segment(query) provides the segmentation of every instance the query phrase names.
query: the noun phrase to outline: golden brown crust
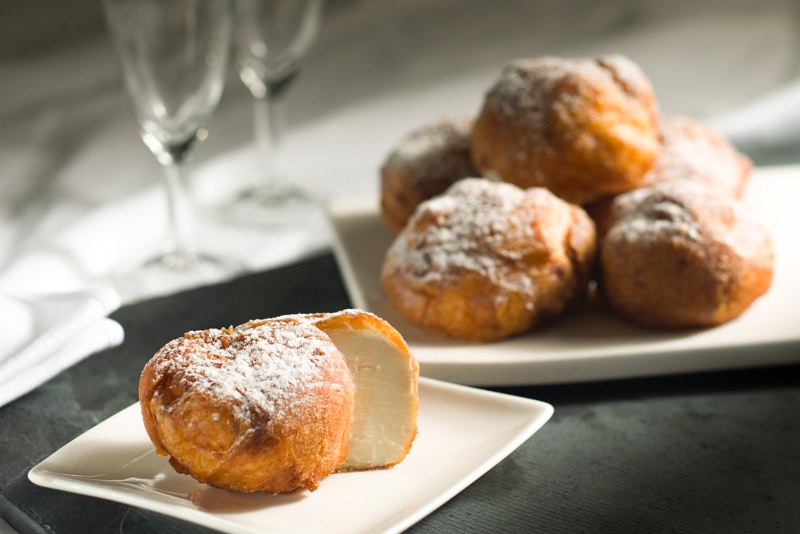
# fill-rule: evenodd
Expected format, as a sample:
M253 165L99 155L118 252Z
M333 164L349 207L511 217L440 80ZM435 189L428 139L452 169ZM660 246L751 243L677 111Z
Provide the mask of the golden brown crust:
M491 341L522 333L570 308L584 296L594 258L595 234L593 223L582 209L564 202L542 188L522 190L513 185L478 179L465 179L455 184L443 195L422 204L388 251L381 274L381 281L393 305L411 320L425 327L454 337L476 341Z
M320 330L305 322L281 320L249 323L233 329L192 332L165 345L146 365L140 379L140 401L146 430L160 455L170 455L170 462L176 470L216 487L242 492L283 493L305 488L312 490L344 461L347 453L353 398L353 385L343 358L329 337Z
M704 124L694 119L678 116L666 116L661 118L660 154L655 166L644 178L641 187L647 187L659 184L679 182L694 182L713 188L721 194L739 198L743 195L752 172L752 163L746 156L738 152L730 143ZM587 211L596 224L598 236L602 238L610 227L611 206L616 195L610 195L597 200L586 206Z
M609 56L592 60L545 57L531 60L519 60L508 64L495 84L488 92L473 128L471 147L474 164L484 176L495 176L521 187L542 186L570 202L585 204L601 197L634 189L652 167L658 154L658 129L657 108L649 81L634 63L620 56Z
M419 203L443 192L458 179L479 175L472 163L470 151L471 118L454 118L441 120L424 126L410 133L392 151L381 168L381 184L380 199L381 215L387 226L396 233L403 228Z
M763 226L754 220L740 202L700 184L677 182L640 189L617 197L611 206L609 230L601 242L601 289L612 308L633 322L652 327L688 327L717 325L737 317L770 287L774 259L770 238Z

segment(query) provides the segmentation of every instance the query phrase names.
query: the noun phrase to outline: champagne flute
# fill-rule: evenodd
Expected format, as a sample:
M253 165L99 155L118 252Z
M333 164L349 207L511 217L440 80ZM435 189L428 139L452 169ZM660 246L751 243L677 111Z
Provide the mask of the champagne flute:
M207 136L205 125L221 98L228 61L233 19L232 0L103 0L104 12L127 90L132 100L142 139L165 170L168 218L168 234L162 253L149 260L139 269L120 277L121 290L142 294L156 294L217 280L236 271L237 267L228 261L198 252L194 238L194 213L187 189L189 176L186 161L190 151Z
M222 216L233 221L271 226L290 224L308 216L314 202L308 193L290 182L283 157L283 140L286 123L285 99L287 90L300 72L304 58L315 38L321 21L323 0L236 0L235 54L240 78L254 98L254 132L257 168L256 183L245 190L231 202L221 207Z

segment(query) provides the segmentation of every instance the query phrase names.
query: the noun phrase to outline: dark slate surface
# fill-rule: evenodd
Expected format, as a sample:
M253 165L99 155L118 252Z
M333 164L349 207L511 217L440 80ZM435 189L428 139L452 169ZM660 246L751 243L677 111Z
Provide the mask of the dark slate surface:
M800 532L800 365L786 367L561 386L506 388L501 391L551 402L557 408L551 422L485 476L410 530L419 532ZM248 319L295 312L332 311L349 306L334 260L328 254L287 268L245 277L236 281L125 307L114 314L127 331L125 345L93 356L0 411L0 516L21 532L206 533L201 527L116 503L35 487L26 479L27 470L72 438L135 401L138 375L146 360L165 342L187 330L241 323Z

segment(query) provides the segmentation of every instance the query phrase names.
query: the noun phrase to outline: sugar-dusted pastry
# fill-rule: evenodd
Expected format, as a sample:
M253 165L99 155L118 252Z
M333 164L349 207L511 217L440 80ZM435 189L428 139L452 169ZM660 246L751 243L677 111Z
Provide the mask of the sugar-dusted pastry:
M470 148L470 139L472 118L451 118L440 120L417 129L406 136L391 152L381 168L380 208L383 220L396 234L403 228L419 203L443 192L456 181L463 178L478 175L471 161Z
M565 311L584 296L595 253L595 232L593 223L582 209L558 198L543 188L522 189L510 184L468 177L451 186L445 194L422 203L388 251L382 268L381 281L393 305L412 321L435 331L459 338L476 341L496 340L521 333Z
M570 59L551 57L517 60L506 65L499 78L485 96L482 108L473 127L471 150L474 164L483 176L499 178L522 187L544 186L568 202L584 204L610 194L620 193L636 188L654 165L659 151L657 107L649 81L636 64L623 56L608 56L595 59Z
M705 124L691 118L679 116L665 116L661 118L660 152L659 157L652 171L647 174L643 182L643 186L679 181L690 181L702 183L726 195L741 198L751 173L752 165L749 158L740 153L726 140Z
M254 320L233 328L196 331L168 343L147 363L140 379L140 401L146 429L159 454L168 455L174 468L210 485L239 492L283 493L301 489L314 490L322 479L336 471L388 468L404 460L417 434L418 392L418 364L400 335L388 322L361 310L345 310L337 313L296 315Z
M694 119L678 116L665 116L661 118L660 151L655 167L644 177L641 187L645 187L665 183L684 182L693 182L705 185L714 189L720 194L741 198L751 173L752 165L749 158L738 152L730 143L704 124ZM607 196L586 206L587 211L595 222L600 239L604 235L609 224L610 208L615 196Z
M242 492L282 493L302 489L315 490L320 481L341 466L347 456L354 397L353 382L344 358L329 336L308 322L297 320L273 320L243 325L234 329L214 329L191 332L166 344L145 366L140 381L139 392L145 427L159 454L168 455L174 468L212 486Z
M607 233L601 241L601 289L612 308L633 322L652 327L687 327L716 325L737 317L770 288L774 261L771 240L765 228L757 222L742 203L702 184L679 181L640 189L618 196L610 207Z

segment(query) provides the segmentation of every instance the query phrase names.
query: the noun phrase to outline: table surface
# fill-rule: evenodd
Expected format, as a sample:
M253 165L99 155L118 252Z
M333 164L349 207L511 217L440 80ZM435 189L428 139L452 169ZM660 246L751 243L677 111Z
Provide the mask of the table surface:
M375 193L377 170L391 147L410 130L437 118L476 112L485 90L508 59L545 54L572 56L625 53L640 63L653 81L662 111L710 119L724 115L797 79L797 3L793 0L729 0L679 1L640 0L545 2L510 0L502 6L476 0L406 0L399 2L330 1L318 43L289 99L292 122L287 153L306 187L322 195ZM551 402L556 408L554 419L499 465L410 530L421 532L533 531L538 532L800 532L800 415L800 366L560 386L508 388L500 391ZM102 228L85 221L155 192L158 164L139 139L108 40L99 2L7 1L0 17L0 77L2 84L0 143L0 272L11 289L7 268L16 264L38 291L58 281L52 272L32 277L22 258L58 252L80 273L99 271L119 260L80 230ZM332 256L326 255L293 266L126 307L112 315L126 328L126 344L90 357L24 397L0 409L0 518L21 532L203 532L200 527L136 508L38 487L27 481L27 470L67 442L136 400L138 375L147 359L166 341L190 329L233 324L252 318L295 312L333 311L350 305ZM227 182L237 171L248 169L252 99L231 70L223 99L209 126L211 134L196 155L197 175ZM734 138L758 165L798 161L796 137L776 138L771 129L766 139ZM260 251L258 269L283 258L277 246L246 244L247 257ZM797 116L793 105L780 118ZM97 254L90 262L77 252Z
M549 402L555 406L555 415L540 431L480 479L409 530L413 532L800 532L800 365L782 367L597 383L493 389ZM248 276L234 281L124 307L112 315L125 327L127 338L122 346L94 355L0 411L0 517L21 532L205 532L203 528L158 514L112 502L38 487L27 481L27 471L65 443L136 400L138 376L145 362L165 342L188 330L240 323L249 319L295 312L332 311L350 306L334 258L326 254L291 266Z

